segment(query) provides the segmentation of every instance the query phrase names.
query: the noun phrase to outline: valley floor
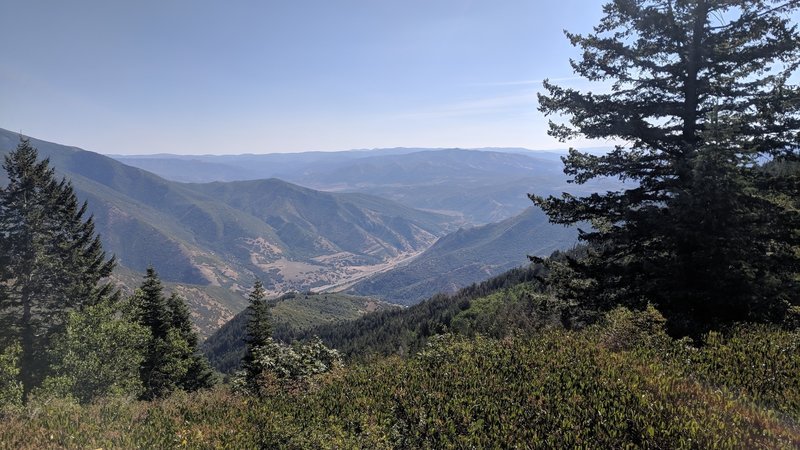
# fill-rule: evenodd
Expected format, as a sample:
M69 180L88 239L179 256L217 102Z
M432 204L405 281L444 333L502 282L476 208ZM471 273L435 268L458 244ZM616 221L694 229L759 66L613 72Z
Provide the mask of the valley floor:
M340 277L340 279L330 284L314 288L314 292L344 292L355 284L374 275L380 274L405 265L424 252L424 250L418 250L401 253L379 264L348 267Z

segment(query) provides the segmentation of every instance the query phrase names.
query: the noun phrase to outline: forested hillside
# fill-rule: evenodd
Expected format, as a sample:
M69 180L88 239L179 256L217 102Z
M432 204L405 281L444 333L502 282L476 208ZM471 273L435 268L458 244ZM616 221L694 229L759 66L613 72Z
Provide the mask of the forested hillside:
M398 310L396 306L369 298L337 294L289 293L268 302L272 325L272 337L290 344L299 335L306 331L328 323L346 323L368 313ZM204 354L215 369L226 374L231 374L240 368L240 363L245 353L245 341L247 324L251 313L246 310L239 313L221 327L205 340L201 347Z

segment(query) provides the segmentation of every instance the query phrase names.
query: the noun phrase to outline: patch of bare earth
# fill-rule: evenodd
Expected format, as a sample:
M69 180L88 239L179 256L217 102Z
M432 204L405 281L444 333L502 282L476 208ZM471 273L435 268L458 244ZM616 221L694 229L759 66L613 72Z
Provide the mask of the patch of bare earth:
M193 320L196 325L201 336L206 337L222 326L234 316L234 312L213 297L197 287L182 285L178 285L173 288L177 293L188 301Z

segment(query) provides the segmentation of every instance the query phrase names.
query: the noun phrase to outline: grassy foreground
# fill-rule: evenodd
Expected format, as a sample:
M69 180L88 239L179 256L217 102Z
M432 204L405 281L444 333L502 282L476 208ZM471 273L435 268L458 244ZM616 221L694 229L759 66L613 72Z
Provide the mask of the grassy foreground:
M641 331L648 326L631 313L619 312L604 327L575 332L553 329L530 336L499 339L441 336L412 358L389 357L357 365L295 384L277 383L264 399L243 398L225 387L189 395L180 393L156 403L109 399L82 406L61 401L35 401L20 410L6 412L0 422L0 447L17 449L50 448L494 448L800 448L800 334L762 327L740 327L725 335L711 333L699 349L661 335Z

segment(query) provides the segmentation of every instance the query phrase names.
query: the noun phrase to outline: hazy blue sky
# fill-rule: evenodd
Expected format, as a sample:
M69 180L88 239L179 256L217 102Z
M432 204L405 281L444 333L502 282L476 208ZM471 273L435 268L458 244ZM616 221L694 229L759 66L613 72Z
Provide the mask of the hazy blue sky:
M520 146L537 149L565 147L546 135L546 120L536 109L536 95L543 78L561 79L563 84L584 83L573 78L567 59L576 55L561 30L588 32L601 16L601 0L271 0L245 1L151 0L126 1L1 0L0 5L0 127L45 139L106 153L216 153L273 152L406 146L449 147Z

